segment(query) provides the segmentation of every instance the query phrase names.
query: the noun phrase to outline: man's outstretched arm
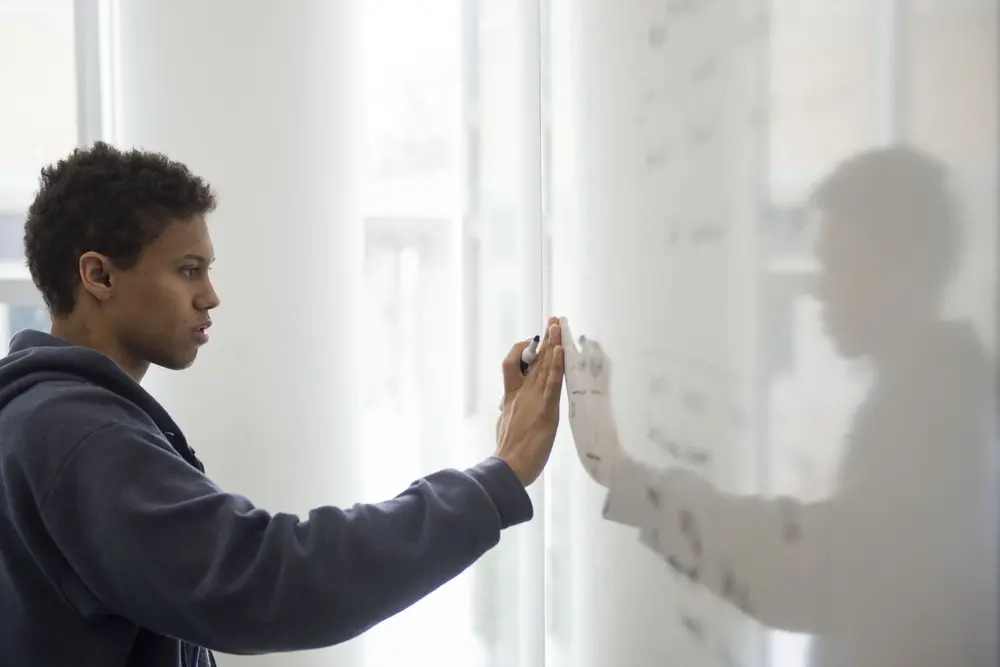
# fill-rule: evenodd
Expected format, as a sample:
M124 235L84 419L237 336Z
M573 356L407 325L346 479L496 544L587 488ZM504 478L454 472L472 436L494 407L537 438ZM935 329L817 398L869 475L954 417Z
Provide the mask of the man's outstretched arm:
M644 543L663 557L676 572L699 583L768 626L796 632L822 632L825 594L822 588L829 581L828 558L834 506L831 501L805 504L790 498L723 493L698 473L678 467L659 469L642 464L623 452L611 479L604 514L606 519L640 528Z
M493 457L466 471L444 470L419 480L390 501L347 508L318 507L304 517L265 511L241 496L224 492L153 436L122 425L110 425L80 442L41 506L44 523L71 568L109 610L151 630L225 652L241 654L316 648L346 641L410 605L464 570L498 542L502 529L531 519L533 509L524 488L506 463Z
M63 587L69 601L81 609L93 609L92 593L108 611L156 632L229 653L262 653L323 647L348 640L405 608L456 576L496 544L502 530L532 518L532 505L524 487L538 478L549 457L558 424L563 365L559 323L552 321L533 368L523 376L517 365L524 343L515 345L504 364L505 402L495 455L466 470L443 470L418 480L390 501L344 508L318 507L306 517L266 512L245 498L219 489L210 479L182 459L144 413L128 401L93 385L67 392L39 420L45 424L39 439L67 440L76 425L94 423L94 415L105 416L78 441L53 479L39 478L36 499L43 522L78 583Z

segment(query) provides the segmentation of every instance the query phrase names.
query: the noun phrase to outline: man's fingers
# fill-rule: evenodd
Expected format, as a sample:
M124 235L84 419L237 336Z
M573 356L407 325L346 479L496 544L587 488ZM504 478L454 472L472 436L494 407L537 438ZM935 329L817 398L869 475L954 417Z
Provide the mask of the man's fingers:
M560 323L559 318L555 317L549 317L543 336L543 340L542 343L544 344L549 342L551 328L555 325L557 325Z
M558 408L562 392L562 386L564 374L564 348L560 345L553 346L552 360L549 367L545 382L543 398L547 405Z
M529 373L528 382L533 386L538 386L540 387L544 385L544 378L547 376L551 354L551 345L546 345L544 349L539 348L539 353ZM545 336L548 340L549 333L547 328Z
M521 373L520 366L522 352L530 345L530 340L521 341L513 345L509 352L502 362L502 370L505 395L518 390L522 386L524 379Z
M551 328L555 325L559 325L559 318L554 317L550 317L544 329L541 341L537 351L539 356L539 358L552 343L551 339Z
M530 381L534 384L539 384L543 387L551 365L552 352L555 346L561 345L561 331L557 322L554 325L550 319L550 323L545 333L545 339L547 342L544 348L539 347L539 354L535 362L536 367L530 374Z
M569 326L568 320L564 318L559 320L561 341L564 348L564 354L568 355L571 358L580 352L577 347Z
M550 337L549 344L554 347L558 347L562 345L562 331L561 326L557 318L550 318L548 331L550 332Z

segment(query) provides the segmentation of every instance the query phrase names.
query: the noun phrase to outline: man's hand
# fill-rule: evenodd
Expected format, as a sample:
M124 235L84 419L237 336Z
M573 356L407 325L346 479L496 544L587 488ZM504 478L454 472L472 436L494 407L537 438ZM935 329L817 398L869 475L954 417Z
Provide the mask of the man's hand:
M522 376L520 369L521 352L528 346L529 340L513 346L503 363L504 396L502 410L497 426L497 447L496 456L507 462L523 485L528 486L538 478L549 459L559 422L559 409L564 371L564 356L560 326L557 318L551 318L534 362L526 375Z

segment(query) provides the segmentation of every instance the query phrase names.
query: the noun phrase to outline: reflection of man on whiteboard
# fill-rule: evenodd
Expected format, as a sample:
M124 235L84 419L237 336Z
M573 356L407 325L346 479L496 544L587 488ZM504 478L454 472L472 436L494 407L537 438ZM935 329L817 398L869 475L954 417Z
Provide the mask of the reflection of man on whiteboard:
M584 466L595 480L609 488L604 517L640 528L643 542L662 556L674 571L698 582L769 626L815 635L811 667L992 667L997 664L997 549L995 375L989 356L968 325L940 318L940 301L951 277L960 244L941 165L911 149L891 148L866 152L840 165L816 190L811 200L821 215L816 254L820 270L814 291L823 308L826 332L844 358L868 360L875 374L874 385L852 420L835 496L815 503L723 493L699 475L677 466L660 471L631 458L618 442L609 394L610 363L597 343L580 337L577 348L565 321L566 377L572 431Z

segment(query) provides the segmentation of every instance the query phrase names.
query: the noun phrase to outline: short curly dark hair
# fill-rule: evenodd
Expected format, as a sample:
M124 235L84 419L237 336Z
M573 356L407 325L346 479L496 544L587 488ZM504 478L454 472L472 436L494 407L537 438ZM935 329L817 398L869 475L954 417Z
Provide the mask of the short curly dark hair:
M89 148L78 148L66 158L42 169L39 189L28 211L24 233L24 249L29 270L53 317L65 317L72 313L79 281L78 260L83 253L93 251L106 255L119 267L127 270L137 263L144 249L161 235L172 221L186 219L215 210L216 197L211 187L183 164L170 160L162 154L137 150L120 150L103 142L97 142Z

